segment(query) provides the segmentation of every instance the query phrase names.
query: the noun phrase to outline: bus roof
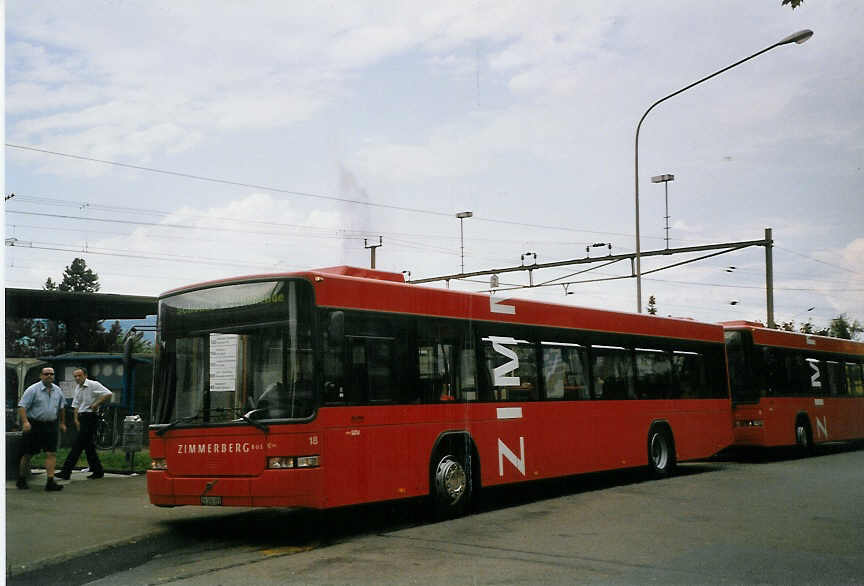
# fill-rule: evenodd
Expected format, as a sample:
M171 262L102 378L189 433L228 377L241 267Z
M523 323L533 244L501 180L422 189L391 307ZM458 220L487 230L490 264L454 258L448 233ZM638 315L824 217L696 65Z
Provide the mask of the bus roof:
M435 288L405 283L402 274L353 267L339 266L293 273L246 276L198 284L166 292L161 297L215 286L284 278L304 278L314 285L316 305L338 309L350 309L522 324L671 338L681 338L712 342L723 342L723 328L719 325L699 322L688 319L660 317L508 298L503 296Z
M760 322L738 321L730 321L720 323L726 330L744 330L752 332L753 340L756 344L795 349L804 349L813 351L843 353L844 354L864 356L864 343L831 337L765 328Z

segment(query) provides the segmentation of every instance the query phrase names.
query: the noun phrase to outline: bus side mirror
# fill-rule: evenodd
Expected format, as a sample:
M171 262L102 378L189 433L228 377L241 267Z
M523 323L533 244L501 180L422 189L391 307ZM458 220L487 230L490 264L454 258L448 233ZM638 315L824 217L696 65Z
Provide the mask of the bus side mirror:
M344 323L345 321L344 316L344 312L340 311L334 311L329 314L329 320L327 332L331 344L341 341L344 336L345 328Z

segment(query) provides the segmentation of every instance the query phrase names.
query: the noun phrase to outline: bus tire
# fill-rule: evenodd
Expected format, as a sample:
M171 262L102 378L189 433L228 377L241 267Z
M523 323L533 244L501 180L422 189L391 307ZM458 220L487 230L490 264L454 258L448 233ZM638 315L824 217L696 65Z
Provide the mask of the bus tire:
M666 425L653 425L648 434L648 458L651 475L655 478L664 478L670 476L673 472L676 465L676 457L673 437L670 429Z
M432 511L435 519L442 520L462 516L467 512L473 493L473 484L471 476L471 467L466 461L465 452L448 449L444 449L437 452L433 459L430 492L432 503Z
M812 437L812 431L807 417L802 415L796 419L795 428L795 434L796 446L803 455L808 456L813 454L814 447Z

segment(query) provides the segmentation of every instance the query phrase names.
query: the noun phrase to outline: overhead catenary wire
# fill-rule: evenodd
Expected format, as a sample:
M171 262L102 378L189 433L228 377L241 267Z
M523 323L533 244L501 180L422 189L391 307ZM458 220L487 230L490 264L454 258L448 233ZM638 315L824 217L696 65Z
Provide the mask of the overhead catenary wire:
M193 180L253 189L286 195L296 196L363 206L451 218L455 214L448 212L388 204L288 189L265 185L206 176L178 171L169 170L68 153L19 144L5 143L7 147L20 150L52 155L86 162L90 162ZM489 218L484 218L475 214L473 221L485 222L579 233L619 236L633 238L633 234L576 228L562 226L538 224Z

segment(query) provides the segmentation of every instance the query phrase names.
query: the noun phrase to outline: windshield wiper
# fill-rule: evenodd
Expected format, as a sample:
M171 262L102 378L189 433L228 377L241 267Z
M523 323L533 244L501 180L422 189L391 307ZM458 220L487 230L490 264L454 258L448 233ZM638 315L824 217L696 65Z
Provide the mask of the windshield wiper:
M258 413L266 412L266 409L255 409L243 414L240 418L240 420L245 421L249 423L255 427L265 432L269 432L269 426L256 420L251 417Z
M156 435L161 436L166 432L172 428L182 423L186 423L190 421L194 420L200 417L202 413L200 411L199 413L191 416L176 419L160 429L156 431Z

